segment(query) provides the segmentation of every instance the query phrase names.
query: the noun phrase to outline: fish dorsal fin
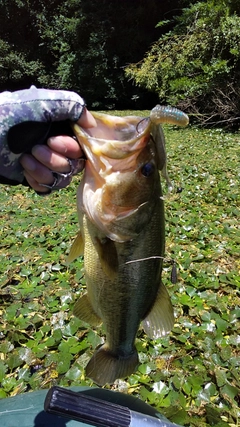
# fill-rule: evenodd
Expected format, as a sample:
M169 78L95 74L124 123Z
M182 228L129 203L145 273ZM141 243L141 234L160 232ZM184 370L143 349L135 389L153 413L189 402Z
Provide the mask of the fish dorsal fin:
M75 303L75 305L73 309L73 314L81 320L93 326L97 326L101 324L103 322L102 321L98 315L94 311L86 293Z
M97 238L96 237L94 243L100 260L101 266L105 274L112 280L115 278L118 272L119 263L118 262L118 256L115 244L115 242L108 238L101 239Z
M166 288L162 282L161 282L155 302L150 312L142 322L143 327L146 333L151 339L155 339L164 336L170 332L174 324L174 316L172 304L168 293Z
M81 231L80 230L74 241L70 249L70 251L67 257L67 261L66 259L67 264L69 264L84 253L84 243Z

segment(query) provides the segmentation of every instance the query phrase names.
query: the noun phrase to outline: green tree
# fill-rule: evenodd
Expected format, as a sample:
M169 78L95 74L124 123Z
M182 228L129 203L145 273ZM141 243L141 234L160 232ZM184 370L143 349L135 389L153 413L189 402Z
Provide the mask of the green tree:
M190 113L199 121L204 124L216 124L239 125L240 97L239 85L240 81L240 7L239 2L230 0L205 0L196 2L183 10L182 15L176 18L176 24L172 30L161 37L152 47L145 57L140 63L129 66L126 70L127 76L133 79L137 84L157 93L161 101L176 105Z
M36 21L28 2L24 2L19 0L14 0L8 1L0 0L0 90L11 89L9 90L19 89L33 83L38 83L38 76L44 75L45 71L42 63L37 52L37 48L40 43L40 39L36 30Z
M52 52L56 57L55 80L54 85L81 92L91 107L100 108L110 108L132 106L136 106L135 99L146 98L146 90L134 87L125 76L124 70L125 66L134 60L140 60L142 56L159 31L155 29L162 6L154 0L150 0L146 5L145 0L134 0L130 2L126 0L104 0L100 3L96 0L68 0L61 3L58 8L58 12L53 19L47 21L42 37L43 43L47 45L47 50Z
M17 0L0 0L0 90L13 90L33 85L74 90L82 94L91 108L124 108L128 107L141 108L146 108L149 91L135 86L125 76L124 69L128 63L140 60L153 41L159 36L161 29L155 27L158 21L169 8L174 7L177 0L167 0L163 4L154 0L130 0L82 0L33 0L29 1ZM149 106L153 104L151 99Z

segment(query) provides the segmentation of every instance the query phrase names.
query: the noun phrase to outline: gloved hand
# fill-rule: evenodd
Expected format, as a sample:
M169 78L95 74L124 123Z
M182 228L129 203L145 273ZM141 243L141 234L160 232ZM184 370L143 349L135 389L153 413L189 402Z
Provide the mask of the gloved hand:
M80 171L83 167L83 162L78 160L82 154L81 150L76 141L71 138L72 133L69 121L76 121L83 127L90 127L95 126L95 121L86 108L83 99L73 92L37 89L33 86L29 89L11 93L7 92L0 94L0 182L12 184L27 183L37 191L48 193L54 183L54 189L61 188L69 184L72 175ZM64 137L60 135L69 135ZM42 184L50 187L42 186Z

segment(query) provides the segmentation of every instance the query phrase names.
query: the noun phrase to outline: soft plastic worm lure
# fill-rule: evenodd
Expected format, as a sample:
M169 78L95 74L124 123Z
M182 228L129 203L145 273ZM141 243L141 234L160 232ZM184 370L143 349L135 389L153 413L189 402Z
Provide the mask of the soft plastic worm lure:
M167 157L165 147L165 140L161 125L165 123L180 126L187 126L189 122L189 118L186 114L174 107L168 106L162 106L158 104L151 110L149 118L148 116L139 121L136 127L137 134L140 134L146 132L150 129L154 140L155 140L159 159L161 159L161 166L160 168L162 176L166 179L169 191L173 190L172 189L172 185L168 175L167 168Z
M181 126L187 126L189 122L189 117L184 113L176 108L169 106L165 106L157 105L151 110L150 117L150 121L155 124L161 124L165 123L170 124Z

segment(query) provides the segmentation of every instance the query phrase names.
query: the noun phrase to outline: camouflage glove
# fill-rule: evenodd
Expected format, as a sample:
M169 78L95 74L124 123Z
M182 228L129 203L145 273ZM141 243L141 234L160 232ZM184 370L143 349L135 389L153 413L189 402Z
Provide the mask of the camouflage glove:
M4 92L0 94L0 182L15 185L20 183L24 183L23 169L18 160L23 153L30 153L33 146L37 144L44 144L50 136L63 134L72 136L71 129L69 120L76 121L80 118L85 106L84 100L80 96L73 92L55 90L39 89L33 86L29 89L13 92Z

